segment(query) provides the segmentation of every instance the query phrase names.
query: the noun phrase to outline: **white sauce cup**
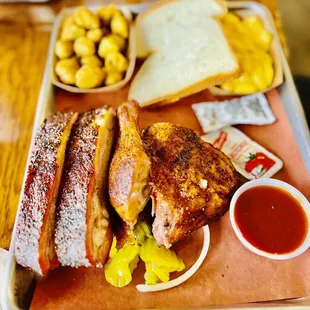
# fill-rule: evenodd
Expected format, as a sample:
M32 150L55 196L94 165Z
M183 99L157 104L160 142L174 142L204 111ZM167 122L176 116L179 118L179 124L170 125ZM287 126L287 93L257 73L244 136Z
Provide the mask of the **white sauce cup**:
M232 198L230 205L230 220L235 233L240 241L247 249L256 254L272 259L279 260L283 260L290 259L296 257L300 255L307 250L310 246L310 204L306 197L299 191L288 183L279 180L273 179L263 178L250 181L241 186L235 193ZM306 237L302 244L292 252L281 254L272 254L264 251L257 248L245 239L238 226L235 219L235 209L236 203L241 194L250 189L259 186L269 186L281 189L289 193L298 201L305 212L308 222L308 232Z

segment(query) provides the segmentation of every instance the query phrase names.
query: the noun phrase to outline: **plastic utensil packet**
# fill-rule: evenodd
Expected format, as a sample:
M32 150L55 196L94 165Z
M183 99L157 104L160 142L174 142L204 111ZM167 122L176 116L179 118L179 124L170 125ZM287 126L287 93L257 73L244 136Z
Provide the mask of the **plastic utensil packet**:
M204 132L207 133L224 127L230 125L241 124L264 125L274 123L276 119L264 94L260 93L254 94L220 102L209 102L193 104L192 107L197 118Z
M272 176L280 170L283 166L282 160L249 138L238 129L229 126L217 131L215 131L201 137L205 141L212 144L215 147L227 155L230 159L238 172L248 179L268 178Z

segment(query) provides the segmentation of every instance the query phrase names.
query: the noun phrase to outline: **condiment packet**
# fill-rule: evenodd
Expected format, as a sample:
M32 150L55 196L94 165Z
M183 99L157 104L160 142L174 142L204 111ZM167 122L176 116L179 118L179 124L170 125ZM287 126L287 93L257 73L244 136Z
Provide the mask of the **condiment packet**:
M248 179L267 178L272 176L280 170L283 166L282 160L277 157L255 142L248 137L239 130L229 126L200 137L205 141L212 144L215 147L227 155L230 159L238 172Z
M258 93L229 100L218 102L200 103L192 105L195 114L204 132L207 133L224 127L229 125L240 124L244 124L261 125L272 124L276 119L265 96L261 93Z

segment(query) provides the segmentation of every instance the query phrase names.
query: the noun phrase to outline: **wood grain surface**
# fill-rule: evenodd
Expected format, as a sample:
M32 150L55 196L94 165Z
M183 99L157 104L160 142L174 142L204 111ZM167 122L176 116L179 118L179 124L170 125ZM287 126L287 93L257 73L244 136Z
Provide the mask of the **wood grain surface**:
M102 3L102 1L64 0L60 0L45 4L0 4L0 36L1 40L0 49L0 166L0 247L8 249L15 218L26 163L37 102L47 54L51 26L57 14L63 7L81 4L90 4ZM276 25L280 27L277 11L276 0L261 0L260 2L267 5L273 13L277 20ZM137 3L142 1L131 0L126 3ZM113 1L119 3L122 1Z
M1 35L0 56L0 137L0 247L7 248L9 247L12 230L19 198L31 135L37 101L43 73L49 38L50 34L40 27L24 26L11 26L0 24L0 31Z

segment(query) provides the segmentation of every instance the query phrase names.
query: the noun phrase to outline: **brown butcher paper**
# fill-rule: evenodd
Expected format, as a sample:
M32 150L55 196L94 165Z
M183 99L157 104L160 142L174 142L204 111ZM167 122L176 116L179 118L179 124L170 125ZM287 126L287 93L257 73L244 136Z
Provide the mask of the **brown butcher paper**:
M228 212L217 222L210 224L211 243L207 257L197 273L180 286L166 291L150 293L139 293L134 285L143 283L144 267L141 263L134 273L132 282L126 288L116 288L107 283L102 269L86 268L81 269L61 268L50 273L47 278L38 282L32 304L32 309L114 309L159 308L177 308L262 301L301 297L310 295L310 250L296 258L285 261L277 261L255 255L242 246L232 229ZM283 160L285 167L274 177L283 180L298 188L306 197L310 200L310 178L303 163L278 93L275 89L266 95L277 120L274 124L265 126L238 126L244 133ZM143 110L140 115L141 128L158 121L166 121L192 128L202 134L199 124L191 108L191 104L206 101L219 100L205 91L198 94L191 96L171 105ZM108 94L97 94L75 95L59 90L56 101L56 110L82 111L108 104L116 107L126 99L128 89L126 88L120 92ZM181 242L176 247L177 251L186 263L188 269L200 253L202 242L202 229Z

